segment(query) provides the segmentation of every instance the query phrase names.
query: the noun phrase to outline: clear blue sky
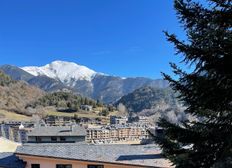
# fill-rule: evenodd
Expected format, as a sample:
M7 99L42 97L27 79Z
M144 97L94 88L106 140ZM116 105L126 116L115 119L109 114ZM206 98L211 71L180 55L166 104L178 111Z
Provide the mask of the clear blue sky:
M167 30L176 34L181 38L185 37L183 31L178 23L173 6L173 0L7 0L5 1L0 1L0 65L5 64L10 64L19 66L36 65L43 65L55 60L59 60L72 61L86 66L97 71L118 76L132 77L139 76L154 78L161 78L160 71L170 73L169 61L177 62L181 59L174 55L173 45L167 42L162 31Z

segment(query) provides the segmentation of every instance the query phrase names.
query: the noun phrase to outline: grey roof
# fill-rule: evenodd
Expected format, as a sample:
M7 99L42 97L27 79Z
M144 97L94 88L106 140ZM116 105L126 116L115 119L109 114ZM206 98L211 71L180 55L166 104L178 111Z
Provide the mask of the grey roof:
M28 136L85 136L86 134L86 130L84 128L77 125L73 125L75 126L49 126L41 127L43 126L37 127L36 127L31 131L33 132L28 133Z
M0 153L0 167L11 168L24 168L24 164L22 160L20 160L14 153L2 152L4 153Z
M69 159L85 161L101 162L114 163L119 163L123 164L136 165L156 167L166 167L170 166L169 162L160 155L160 150L157 146L153 144L147 145L97 145L82 143L78 143L76 144L25 144L17 148L16 154L27 155L31 155L43 157L51 157L65 159Z

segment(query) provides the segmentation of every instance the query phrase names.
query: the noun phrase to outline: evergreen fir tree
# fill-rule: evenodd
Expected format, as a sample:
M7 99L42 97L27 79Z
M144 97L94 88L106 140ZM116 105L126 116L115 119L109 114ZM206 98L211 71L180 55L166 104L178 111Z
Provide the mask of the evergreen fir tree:
M169 42L174 43L177 53L183 55L183 62L187 66L191 65L194 69L191 73L186 72L175 64L171 63L174 72L179 78L174 80L171 76L164 74L165 79L169 81L173 90L179 93L178 97L184 104L187 108L186 113L197 118L197 120L191 121L187 120L180 124L171 123L165 119L161 119L159 124L164 130L164 135L161 137L156 137L156 142L162 147L164 155L172 161L177 168L187 168L232 167L232 0L208 0L207 5L193 0L175 0L174 3L178 18L183 26L187 37L187 41L180 40L173 34L165 33Z

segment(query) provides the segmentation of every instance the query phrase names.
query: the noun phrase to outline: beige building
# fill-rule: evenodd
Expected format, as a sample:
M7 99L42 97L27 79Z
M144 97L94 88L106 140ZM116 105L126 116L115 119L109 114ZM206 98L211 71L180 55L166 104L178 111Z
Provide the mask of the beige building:
M86 141L89 142L96 143L100 142L107 143L111 143L121 141L137 141L150 138L146 127L134 126L126 126L122 125L120 126L112 126L97 128L91 128L87 129Z
M172 167L169 161L160 155L160 149L155 145L97 145L83 144L79 144L26 144L22 146L17 149L16 154L26 164L26 168L133 168L166 167Z

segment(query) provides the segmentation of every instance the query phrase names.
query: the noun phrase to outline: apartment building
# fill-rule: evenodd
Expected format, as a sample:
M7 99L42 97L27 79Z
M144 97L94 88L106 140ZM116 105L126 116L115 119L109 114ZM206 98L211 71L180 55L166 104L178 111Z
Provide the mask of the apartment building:
M87 130L86 141L92 143L114 143L122 141L140 141L144 139L148 139L149 137L148 130L147 132L147 127L138 125L128 124L126 125L119 125L103 126L100 128L88 128Z
M46 125L51 126L63 126L73 123L74 121L71 117L57 116L48 116L47 118L46 116L44 123L45 121Z
M81 127L78 125L71 125L69 126L39 126L35 128L29 133L28 134L28 142L33 143L73 143L85 141L86 131L83 127Z

